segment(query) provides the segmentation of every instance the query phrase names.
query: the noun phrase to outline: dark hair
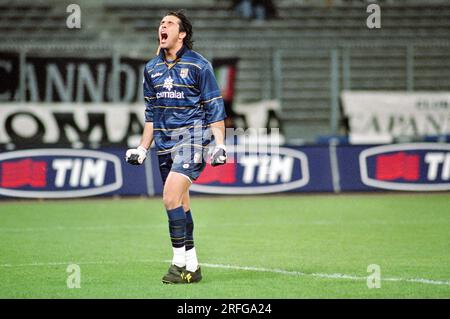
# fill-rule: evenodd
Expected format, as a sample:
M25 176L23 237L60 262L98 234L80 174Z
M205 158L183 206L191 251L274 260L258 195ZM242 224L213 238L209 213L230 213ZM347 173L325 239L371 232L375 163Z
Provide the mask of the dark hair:
M192 49L193 48L193 44L192 35L193 37L192 25L188 18L186 16L183 10L179 10L175 11L171 11L166 14L166 16L174 16L178 18L180 20L179 27L180 32L185 32L186 34L185 38L183 39L183 43L188 49Z

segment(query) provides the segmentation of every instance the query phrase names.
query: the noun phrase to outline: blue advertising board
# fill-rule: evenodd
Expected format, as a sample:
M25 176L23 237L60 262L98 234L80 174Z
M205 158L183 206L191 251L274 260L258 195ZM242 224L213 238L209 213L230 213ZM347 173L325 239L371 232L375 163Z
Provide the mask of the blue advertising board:
M215 168L208 164L198 180L193 183L190 190L194 194L262 194L286 192L380 191L385 190L408 191L450 191L450 144L442 143L411 143L407 144L353 146L345 145L335 147L335 164L333 168L331 156L331 146L324 145L295 147L283 146L274 151L263 151L242 146L229 147L227 164ZM0 152L0 198L72 198L94 196L146 196L161 195L163 190L156 153L153 148L143 166L128 165L124 160L125 148L86 149L54 148L19 150Z
M222 167L213 167L208 165L200 177L191 187L191 192L217 194L262 194L284 192L295 192L332 191L333 189L328 148L320 147L280 147L272 152L259 152L259 150L237 146L229 150L229 161Z
M0 196L5 197L34 198L71 198L102 195L133 195L148 194L147 180L141 169L133 169L124 164L123 157L124 151L120 149L108 149L96 150L54 148L56 149L34 149L5 152L0 153Z
M408 143L377 146L342 146L337 149L339 164L339 171L341 179L341 190L346 191L381 190L416 191L443 191L450 190L450 144L440 143Z

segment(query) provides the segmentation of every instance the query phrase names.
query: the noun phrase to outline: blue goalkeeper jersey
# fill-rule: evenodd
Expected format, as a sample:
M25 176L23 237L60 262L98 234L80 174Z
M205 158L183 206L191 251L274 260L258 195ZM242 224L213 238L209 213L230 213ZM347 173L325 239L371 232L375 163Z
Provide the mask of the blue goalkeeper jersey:
M145 122L153 122L154 132L154 139L158 154L168 153L184 145L202 148L207 146L211 140L211 135L209 129L209 124L226 119L224 103L210 62L198 53L183 46L177 54L177 58L171 62L165 61L164 50L161 50L160 54L147 63L144 70L143 90L145 102Z

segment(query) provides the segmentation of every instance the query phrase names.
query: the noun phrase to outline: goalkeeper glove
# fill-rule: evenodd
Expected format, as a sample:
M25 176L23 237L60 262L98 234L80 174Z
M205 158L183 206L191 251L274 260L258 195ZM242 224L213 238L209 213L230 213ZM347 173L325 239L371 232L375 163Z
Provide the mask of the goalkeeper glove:
M211 160L211 164L214 168L214 166L223 165L226 163L227 157L226 153L226 149L225 145L217 145L214 149L212 153Z
M139 165L143 163L146 158L147 151L148 150L141 146L138 146L137 149L128 149L126 152L125 159L127 163L134 165Z

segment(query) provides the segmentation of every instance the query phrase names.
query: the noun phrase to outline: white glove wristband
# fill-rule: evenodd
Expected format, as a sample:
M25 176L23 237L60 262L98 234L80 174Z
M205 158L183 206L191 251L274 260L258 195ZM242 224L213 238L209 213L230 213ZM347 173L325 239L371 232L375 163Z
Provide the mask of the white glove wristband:
M142 146L138 146L137 149L139 151L143 151L145 154L149 151L147 149Z

